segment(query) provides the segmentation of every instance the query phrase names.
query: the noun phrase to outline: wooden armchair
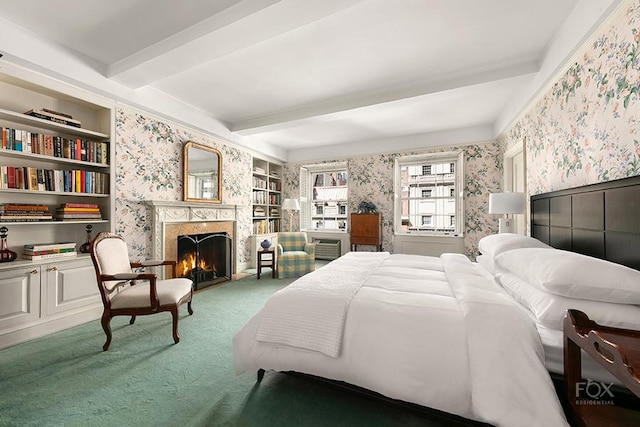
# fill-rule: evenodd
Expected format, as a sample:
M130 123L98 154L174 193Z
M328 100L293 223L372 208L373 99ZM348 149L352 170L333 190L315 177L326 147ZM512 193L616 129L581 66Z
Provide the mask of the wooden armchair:
M100 232L92 243L90 253L95 268L97 281L104 307L101 323L107 337L103 350L107 350L111 342L112 336L110 321L114 316L123 315L132 316L129 324L133 324L137 315L145 315L163 312L171 312L173 319L173 336L175 344L179 343L178 327L178 306L187 302L189 315L194 314L191 306L193 291L193 284L190 279L182 278L175 278L176 270L176 261L146 261L138 263L129 261L128 251L126 243L121 236L107 232ZM137 274L133 272L132 268L156 266L172 266L172 279L158 280L156 274L145 273Z

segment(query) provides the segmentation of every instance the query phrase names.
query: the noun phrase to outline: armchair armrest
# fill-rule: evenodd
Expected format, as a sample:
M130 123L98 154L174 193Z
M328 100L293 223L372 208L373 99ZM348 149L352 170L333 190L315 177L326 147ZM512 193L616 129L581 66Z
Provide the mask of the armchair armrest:
M281 256L282 255L284 250L282 245L280 244L278 244L277 247L277 255Z
M152 266L169 265L175 265L177 261L167 260L143 260L136 262L132 262L130 263L131 267L135 268L138 267L148 267Z
M143 260L136 262L131 262L130 265L133 268L139 268L159 266L171 266L172 276L170 277L175 278L176 276L176 268L177 262L172 260Z
M311 256L315 257L315 253L316 243L306 243L305 246L304 251L311 255Z

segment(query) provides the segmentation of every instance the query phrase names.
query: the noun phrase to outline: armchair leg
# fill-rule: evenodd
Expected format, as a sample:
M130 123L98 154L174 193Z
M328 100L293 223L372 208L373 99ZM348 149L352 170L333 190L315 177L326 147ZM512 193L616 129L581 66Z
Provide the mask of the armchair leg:
M264 377L265 371L264 369L258 369L257 374L257 382L260 383Z
M111 316L106 312L104 312L102 318L101 323L104 331L106 335L106 341L104 345L103 346L103 351L106 351L109 347L111 342L112 336L110 325Z
M136 320L136 316L134 315L133 315L130 320L129 323L130 325L134 324L135 320Z
M189 315L193 315L192 302L193 301L189 301L187 305Z
M180 338L178 334L178 308L176 305L171 311L172 316L173 320L173 333L174 343L177 344L180 340Z

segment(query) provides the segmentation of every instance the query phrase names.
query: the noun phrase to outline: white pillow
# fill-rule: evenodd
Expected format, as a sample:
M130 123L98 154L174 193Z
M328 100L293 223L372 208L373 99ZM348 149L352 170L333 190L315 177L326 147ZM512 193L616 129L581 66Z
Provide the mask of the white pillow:
M583 311L593 320L602 325L632 329L640 329L640 306L629 304L620 304L571 298L553 294L540 289L528 283L511 273L498 273L496 276L497 280L514 299L529 311L539 324L554 330L563 331L563 319L568 309L577 309Z
M497 270L511 272L528 283L548 292L572 298L627 304L640 304L640 271L607 261L575 253L557 249L529 248L508 250L497 256L495 261Z
M485 269L492 273L495 273L495 257L506 251L514 249L535 247L538 248L550 248L552 247L534 238L523 235L511 233L502 233L486 236L480 239L478 243L478 249L484 257L481 264ZM480 262L479 257L476 257L476 261Z

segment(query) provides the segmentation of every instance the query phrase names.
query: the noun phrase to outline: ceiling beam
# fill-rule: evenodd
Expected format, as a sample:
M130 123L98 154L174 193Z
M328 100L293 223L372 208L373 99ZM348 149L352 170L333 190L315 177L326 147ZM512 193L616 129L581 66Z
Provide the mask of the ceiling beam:
M242 0L242 1L188 29L174 35L109 66L107 73L107 77L130 88L135 89L187 70L293 30L348 8L365 0Z
M491 67L484 70L478 69L456 76L450 76L446 78L426 80L407 85L386 88L382 90L335 98L323 102L300 106L296 108L268 115L235 122L229 124L230 131L239 135L252 135L335 119L352 113L359 109L406 99L430 95L467 86L476 85L536 73L540 67L537 60L532 59L517 63Z

